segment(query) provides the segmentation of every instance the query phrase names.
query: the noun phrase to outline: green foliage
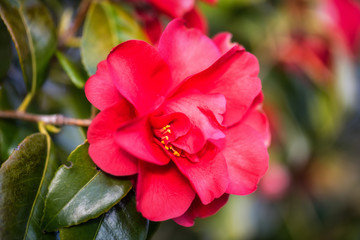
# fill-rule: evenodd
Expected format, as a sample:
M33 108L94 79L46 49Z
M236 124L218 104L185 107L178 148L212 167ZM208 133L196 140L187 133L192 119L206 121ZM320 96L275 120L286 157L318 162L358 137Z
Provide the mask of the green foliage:
M149 221L142 217L142 215L136 211L136 201L134 192L131 192L109 211L98 218L77 226L66 228L60 230L60 238L63 240L69 240L73 239L82 240L86 240L119 239L129 240L134 239L146 239L149 223Z
M112 48L121 43L127 40L134 39L147 40L147 38L142 30L135 20L128 15L120 6L108 1L99 1L101 2L94 1L91 5L84 24L83 36L81 42L81 50L82 60L89 75L95 74L99 62L105 59Z
M46 77L46 72L49 61L55 50L56 46L56 41L55 28L52 19L48 10L41 2L35 1L15 1L4 0L0 2L0 14L8 29L14 42L16 48L23 73L23 77L28 90L34 91L41 86Z
M131 188L131 182L120 178L112 177L97 169L95 164L93 163L88 154L89 143L84 143L72 152L68 159L70 166L63 165L57 172L50 185L48 194L46 198L44 214L42 222L42 228L46 231L54 231L63 227L67 227L88 221L90 219L96 218L107 211L124 197Z
M86 139L86 129L74 126L64 126L55 131L50 138L45 129L54 129L54 126L39 124L42 133L36 133L38 129L36 124L18 120L0 119L0 161L3 165L0 170L0 239L122 239L147 239L149 221L136 211L136 203L134 193L128 194L132 187L131 180L108 175L97 168L88 155L88 143L75 147ZM104 59L113 46L130 39L148 39L136 20L120 4L107 1L93 1L87 10L86 2L58 4L52 1L28 0L5 0L0 2L0 55L2 62L0 69L0 110L14 110L20 105L19 110L43 114L57 113L76 118L90 118L90 105L85 96L83 89L88 75L83 68L91 75L95 73L98 62ZM80 19L78 29L71 33L71 23L65 19L74 8L86 9ZM84 32L80 42L75 36L80 29ZM61 39L57 50L57 38ZM80 48L76 48L76 43L81 43ZM52 59L55 52L57 61ZM11 45L12 39L15 49Z
M87 74L76 66L73 62L62 53L58 51L55 54L58 59L60 64L68 75L70 79L76 87L80 88L81 89L83 88L87 79Z
M47 191L49 183L58 165L57 161L50 153L50 138L44 134L38 133L26 138L11 155L7 161L1 166L0 173L0 239L56 239L54 235L50 234L44 234L40 227L41 219L44 205L44 201Z

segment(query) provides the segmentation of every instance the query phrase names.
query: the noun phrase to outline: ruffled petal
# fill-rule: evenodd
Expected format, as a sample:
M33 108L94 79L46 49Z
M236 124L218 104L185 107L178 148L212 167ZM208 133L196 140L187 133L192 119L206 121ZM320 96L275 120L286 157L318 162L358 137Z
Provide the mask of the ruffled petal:
M146 9L139 7L136 8L136 13L143 23L145 32L153 44L157 43L161 35L163 28L163 26L156 11L149 11L149 9Z
M227 203L229 196L228 194L223 194L220 198L216 199L207 205L205 205L201 202L199 198L195 198L195 199L189 209L181 216L174 219L173 220L177 223L181 225L186 227L190 227L194 225L194 222L195 218L205 218L210 216L214 214L222 207Z
M217 61L210 67L204 71L190 78L179 88L178 92L182 92L188 89L197 89L204 93L219 93L224 95L226 99L226 110L224 122L225 125L230 126L240 121L251 105L253 101L261 91L261 82L257 75L258 75L259 67L256 57L236 46L227 52Z
M173 18L180 17L182 17L185 13L189 11L194 7L195 1L196 0L180 0L182 1L176 0L147 0L150 2L166 14Z
M246 124L250 126L263 136L264 143L268 148L270 145L271 139L271 135L269 121L262 109L262 104L264 97L263 93L261 92L260 92L253 102L247 113L245 115L241 121L241 124Z
M142 213L145 218L154 221L162 221L174 218L184 214L191 204L195 197L195 193L187 179L182 175L172 163L165 166L159 166L140 161L139 166L139 172L136 192L137 206L138 211Z
M175 19L169 23L160 38L158 48L160 54L170 67L173 80L173 84L172 88L176 87L186 78L207 68L220 57L220 53L213 41L197 29L189 29L184 26L184 20L180 19Z
M180 157L173 158L174 163L175 163L184 176L188 178L190 182L200 199L203 204L208 204L225 193L229 183L229 179L227 169L227 164L225 159L222 154L218 154L215 146L209 143L205 148L201 156L199 156L199 162L193 162L186 158Z
M250 126L256 130L262 137L263 140L266 147L269 147L271 140L271 136L269 124L268 119L264 113L259 109L253 109L249 111L249 113L244 117L244 121L242 123L246 124Z
M243 50L244 48L236 43L231 42L232 34L227 32L222 32L224 33L220 33L216 34L213 38L213 41L217 46L222 54L226 53L228 51L235 46L239 46L238 50Z
M124 98L123 100L99 113L94 119L87 132L87 137L90 144L89 149L89 154L96 165L104 171L110 174L120 176L131 175L137 173L137 159L126 152L115 142L114 134L119 127L126 122L132 119L135 115L133 107Z
M193 125L192 124L188 134L185 135L176 139L175 141L171 142L171 144L180 149L181 149L190 154L195 154L203 148L206 143L206 140L203 133L202 132L199 128Z
M127 124L118 129L115 134L115 139L118 145L123 149L127 151L134 156L145 161L160 165L164 165L169 163L170 159L159 145L158 141L154 137L150 124L146 118L141 118L143 119L138 119Z
M88 79L85 85L85 93L87 98L94 106L100 110L103 110L108 107L122 100L123 98L119 91L116 88L110 76L107 65L106 60L99 62L96 73Z
M150 117L149 120L153 129L154 134L160 139L165 136L165 135L169 137L168 141L173 141L182 136L183 136L188 133L191 127L191 124L189 118L184 114L179 112L175 112L175 113L164 115L163 114L157 115L155 114ZM166 130L166 126L169 126L168 131L170 132L167 132L164 128L164 126Z
M107 59L108 68L115 85L121 94L130 102L134 105L140 116L151 112L161 104L166 96L172 83L171 76L167 65L154 47L145 42L136 40L130 40L119 45L112 50Z
M239 124L226 131L226 147L222 152L225 158L226 158L230 183L226 192L230 194L244 195L249 194L255 190L260 179L265 173L268 167L268 153L262 137L258 132L251 127L245 124Z
M173 144L191 154L198 152L204 145L208 139L220 139L225 137L224 132L223 134L221 124L223 121L223 115L226 109L226 102L224 96L220 94L205 94L190 92L186 92L181 94L180 94L173 98L168 100L163 107L163 111L167 113L167 114L177 112L185 114L190 120L192 127L190 133L177 141L173 142ZM203 137L199 136L203 134Z
M118 146L115 141L111 138L107 138L93 143L89 145L89 154L91 158L97 166L105 172L115 176L125 176L132 175L137 173L137 164L138 160L133 156L129 154ZM106 156L103 154L106 153Z
M194 8L185 14L183 18L184 18L186 22L188 27L192 28L196 28L200 30L205 34L207 33L208 29L207 22L205 18L201 12L196 7Z

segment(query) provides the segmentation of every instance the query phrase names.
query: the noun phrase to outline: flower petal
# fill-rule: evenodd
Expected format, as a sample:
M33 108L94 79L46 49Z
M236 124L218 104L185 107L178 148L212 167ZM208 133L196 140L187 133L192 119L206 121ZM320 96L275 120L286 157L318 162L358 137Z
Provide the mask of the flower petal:
M177 112L185 114L189 119L193 129L189 131L190 133L177 141L173 142L173 144L191 154L198 152L204 145L208 139L220 139L225 137L224 132L223 134L221 124L223 120L222 113L224 115L226 103L224 96L220 94L204 94L192 92L185 92L177 95L173 98L168 100L163 107L164 110L167 114ZM203 137L199 136L201 133ZM196 139L192 138L196 137Z
M169 90L169 87L172 83L169 68L154 47L145 42L136 40L130 40L119 45L112 50L107 59L108 66L110 74L117 88L122 95L134 105L140 116L149 113L158 107L163 101Z
M189 89L197 89L204 93L220 93L224 95L226 99L226 110L224 122L225 125L230 126L240 121L251 105L253 101L257 96L261 90L261 82L257 75L258 75L259 67L256 57L240 48L237 45L227 52L217 61L210 67L202 72L190 78L180 87L179 92Z
M195 1L196 0L180 0L182 1L176 0L147 0L150 2L162 11L168 15L173 18L180 17L182 17L185 13L189 11L194 7Z
M108 107L119 101L124 98L116 88L110 76L107 65L106 60L99 62L96 73L88 79L85 85L85 93L87 98L94 106L100 110L103 110Z
M173 141L182 136L183 136L188 133L191 127L191 124L189 118L184 114L179 112L175 112L175 113L165 115L161 114L158 115L154 114L149 118L149 120L153 128L153 131L156 136L160 138L165 135L164 134L168 136L169 137L169 141ZM164 132L163 128L168 125L171 127L167 130L171 132Z
M228 194L223 194L220 198L216 199L207 205L202 204L202 203L199 198L195 198L195 199L189 209L181 216L174 219L173 220L177 223L181 225L186 227L190 227L194 225L194 219L199 217L200 218L205 218L210 216L214 214L222 207L227 203L229 196Z
M195 193L188 181L177 169L172 163L165 166L159 166L140 161L139 166L139 171L136 194L137 206L138 211L142 213L144 217L154 221L162 221L177 217L183 214L190 206L195 197Z
M206 140L203 133L202 132L198 127L191 125L191 127L188 134L178 138L174 141L171 144L180 149L190 154L195 154L203 148L206 142Z
M117 145L114 138L114 134L117 128L134 117L135 113L133 107L124 98L123 100L99 113L92 122L87 133L87 137L90 144L89 149L89 155L98 167L109 174L121 176L130 175L137 173L137 159L126 152Z
M239 50L243 50L244 48L236 43L231 42L232 34L227 32L222 32L224 33L219 33L214 36L213 39L214 42L217 46L222 54L226 53L228 51L235 46L239 46Z
M159 145L155 140L151 128L150 124L146 118L142 118L131 122L123 126L116 131L115 135L115 139L117 144L134 156L141 159L155 164L162 165L169 163L170 159Z
M249 194L255 190L260 179L265 173L268 167L268 154L261 135L251 127L245 124L239 124L232 127L226 131L226 146L222 153L226 159L230 181L230 183L226 192L230 194L244 195Z
M243 124L246 124L250 126L255 129L258 133L260 133L263 139L264 143L266 147L269 147L271 140L271 136L269 124L268 120L265 114L260 110L256 109L251 109L244 118Z
M186 22L188 27L192 28L196 28L200 30L205 34L207 33L208 29L207 23L205 18L201 12L195 7L190 11L189 11L185 14L183 18L184 18Z
M262 104L264 97L264 96L262 92L260 92L253 102L247 113L246 113L241 121L241 124L246 124L250 126L262 135L266 147L269 147L271 140L271 135L269 121L262 109Z
M103 140L95 142L89 145L89 154L91 158L98 167L104 171L112 175L119 176L125 176L132 175L137 173L137 164L138 160L133 156L129 154L118 146L113 138L108 138ZM103 154L106 153L106 156Z
M147 9L140 7L136 7L136 13L139 18L143 23L145 32L153 44L157 43L161 35L163 28L162 24L158 15L155 11L151 11Z
M189 29L184 26L184 20L180 19L175 19L169 23L160 38L158 48L160 54L170 67L173 80L173 89L177 86L186 78L207 68L221 56L218 49L211 39L206 36L199 29Z
M182 173L184 175L188 178L191 184L195 190L200 199L203 204L208 204L225 193L229 183L229 179L227 171L227 164L225 159L222 154L218 154L215 146L209 143L205 148L201 156L199 156L199 162L194 162L190 161L186 158L180 157L176 157L172 159Z

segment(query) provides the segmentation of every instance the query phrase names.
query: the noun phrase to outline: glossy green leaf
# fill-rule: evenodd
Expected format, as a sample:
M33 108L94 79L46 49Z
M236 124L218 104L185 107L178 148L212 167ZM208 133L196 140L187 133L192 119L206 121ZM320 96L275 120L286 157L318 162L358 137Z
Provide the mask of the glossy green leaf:
M39 2L34 0L30 1L31 0L0 0L0 16L4 21L11 35L18 53L25 83L28 89L33 91L41 85L45 78L48 63L56 48L56 43L55 28L50 14L47 8Z
M34 124L24 122L8 120L1 119L0 122L0 163L5 162L12 152L25 137L33 133L37 132L36 128Z
M45 198L49 183L58 166L58 164L54 157L50 155L50 140L45 134L37 133L26 138L11 155L7 161L1 166L0 173L0 239L56 239L54 234L44 234L40 227L40 222L42 217Z
M83 88L88 77L87 74L80 69L70 60L62 53L58 51L55 53L58 59L60 64L69 77L73 84L77 87L81 89Z
M93 75L96 71L98 63L106 58L112 48L125 41L132 39L147 40L146 36L141 28L134 19L125 12L120 6L115 3L112 3L108 1L102 1L100 2L94 1L90 7L85 21L82 40L81 43L81 54L83 63L89 75Z
M54 231L60 228L79 224L98 217L102 214L107 211L117 203L128 193L131 188L131 182L123 179L110 176L97 169L95 165L90 158L88 154L89 143L84 143L72 152L67 160L71 163L69 167L64 165L58 170L49 187L49 192L46 198L44 217L42 221L42 228L46 231Z
M82 224L73 227L61 229L60 232L60 240L67 240L75 239L80 240L100 240L104 239L111 240L121 239L126 240L135 240L146 239L149 225L149 221L143 217L140 213L136 211L135 193L131 192L109 211L98 218Z

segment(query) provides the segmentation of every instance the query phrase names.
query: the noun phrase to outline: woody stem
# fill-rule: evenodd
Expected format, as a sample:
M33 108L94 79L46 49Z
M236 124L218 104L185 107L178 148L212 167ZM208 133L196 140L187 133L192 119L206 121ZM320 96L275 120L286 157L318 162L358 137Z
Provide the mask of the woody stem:
M0 109L0 118L9 119L16 119L33 122L43 122L46 124L50 124L59 126L68 125L87 127L91 124L92 119L79 119L66 117L60 114L45 115L41 114L33 114L20 111L1 111Z

